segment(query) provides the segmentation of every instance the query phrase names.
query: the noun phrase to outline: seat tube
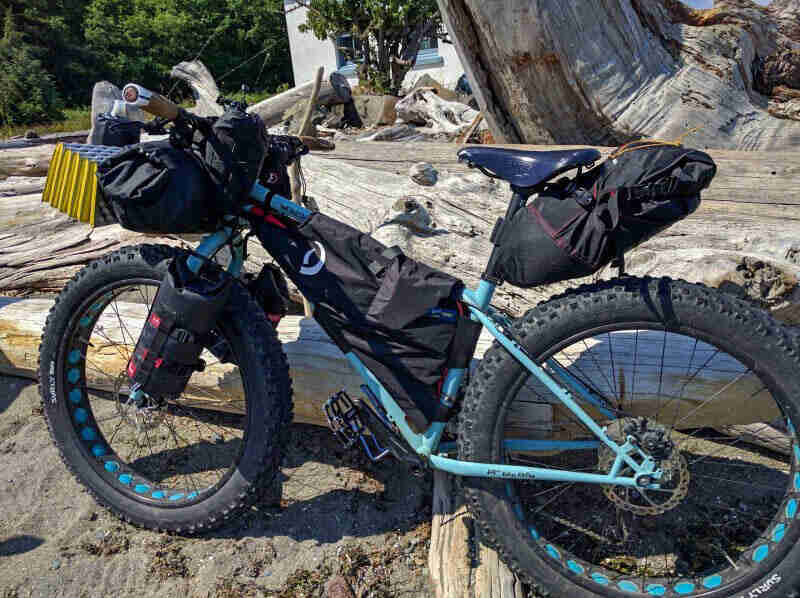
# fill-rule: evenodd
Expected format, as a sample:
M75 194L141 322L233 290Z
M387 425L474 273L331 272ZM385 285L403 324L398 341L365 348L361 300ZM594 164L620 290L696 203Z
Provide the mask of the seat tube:
M495 225L490 238L493 245L492 251L488 262L482 277L483 279L497 284L501 282L494 274L496 262L498 258L497 249L503 239L505 226L512 219L516 212L523 208L530 194L523 193L517 188L511 185L512 193L512 198L509 204L504 218L498 220Z

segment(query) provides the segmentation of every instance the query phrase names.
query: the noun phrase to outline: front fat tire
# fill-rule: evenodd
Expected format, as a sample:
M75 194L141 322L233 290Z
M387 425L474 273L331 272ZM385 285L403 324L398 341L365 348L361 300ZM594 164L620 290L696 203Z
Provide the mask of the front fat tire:
M217 527L252 504L261 489L268 487L276 477L292 415L291 385L287 362L273 326L269 324L262 310L242 285L234 284L228 304L219 322L226 327L242 373L247 405L244 449L236 468L221 487L205 499L183 507L165 508L146 504L129 498L103 479L88 461L71 421L64 390L57 374L64 339L72 318L82 303L93 293L107 285L131 279L162 280L170 259L188 254L176 248L159 245L142 245L118 250L86 266L69 281L57 298L47 318L40 348L39 361L40 390L44 412L51 435L65 464L84 488L102 505L119 517L133 524L151 529L183 533L200 533Z
M560 342L588 328L621 321L651 321L665 323L671 328L684 325L723 334L754 358L772 379L778 381L785 402L786 415L797 423L800 412L800 333L777 322L764 312L719 291L683 281L629 277L580 287L540 304L514 323L514 332L532 356L543 356ZM541 596L612 597L619 598L648 595L622 592L609 587L594 591L589 584L576 584L573 574L535 548L528 531L517 517L503 481L480 478L462 478L467 502L481 528L484 541L497 550L509 567ZM475 462L497 463L499 440L502 436L503 414L509 395L509 387L521 367L496 341L483 359L467 390L459 420L458 446L460 459ZM800 543L796 543L771 570L764 571L750 587L706 592L703 596L747 598L763 595L800 598Z

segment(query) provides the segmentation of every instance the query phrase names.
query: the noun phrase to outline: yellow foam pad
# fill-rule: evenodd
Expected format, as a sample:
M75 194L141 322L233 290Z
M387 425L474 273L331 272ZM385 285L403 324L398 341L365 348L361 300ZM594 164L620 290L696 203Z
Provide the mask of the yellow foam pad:
M42 201L49 204L56 209L80 221L94 225L96 220L98 185L96 176L98 164L122 149L117 147L83 145L79 144L58 144L52 156L42 197Z

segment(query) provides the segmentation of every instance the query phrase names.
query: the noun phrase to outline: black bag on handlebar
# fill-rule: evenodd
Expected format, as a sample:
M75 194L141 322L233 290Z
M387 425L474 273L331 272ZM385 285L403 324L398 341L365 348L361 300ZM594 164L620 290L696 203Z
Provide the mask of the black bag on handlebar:
M215 197L215 188L200 158L190 150L173 147L168 141L154 141L131 146L100 163L97 174L102 196L123 228L142 233L168 234L213 232L219 228L221 213Z
M227 214L235 214L240 204L247 199L252 188L258 177L268 150L268 137L265 126L258 115L246 113L239 104L233 103L226 108L223 115L217 119L205 141L205 161L210 175L219 190L219 197L222 211Z
M202 371L204 364L200 358L205 338L213 328L227 300L232 279L219 269L214 269L201 275L190 272L184 258L175 258L170 264L149 313L126 371L132 385L154 398L174 398L182 393L192 374L196 371Z

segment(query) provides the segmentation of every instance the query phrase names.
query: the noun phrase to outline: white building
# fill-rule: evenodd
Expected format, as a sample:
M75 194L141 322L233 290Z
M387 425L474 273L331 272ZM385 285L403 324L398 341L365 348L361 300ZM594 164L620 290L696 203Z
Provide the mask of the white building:
M331 40L320 40L311 32L301 33L298 28L300 24L305 23L307 10L304 6L299 8L293 0L284 0L295 84L299 85L312 79L320 65L325 68L326 78L332 71L338 71L347 77L351 86L358 83L355 64L349 62L336 47L348 46L350 36L341 36L336 44ZM425 41L424 48L418 53L416 65L406 76L403 87L412 87L416 79L426 73L448 88L454 88L464 71L452 44L444 44L433 38Z

